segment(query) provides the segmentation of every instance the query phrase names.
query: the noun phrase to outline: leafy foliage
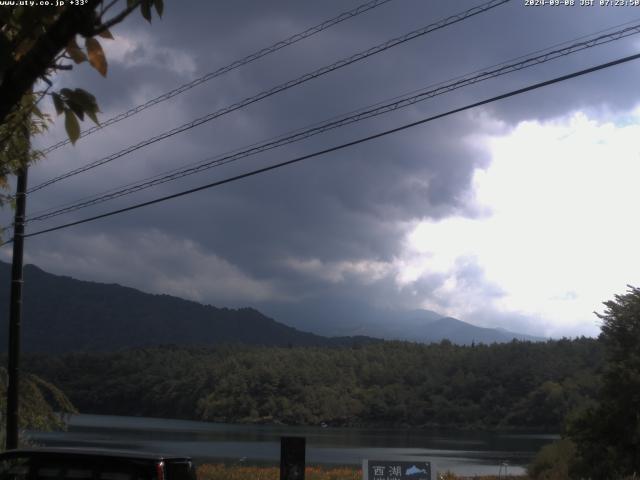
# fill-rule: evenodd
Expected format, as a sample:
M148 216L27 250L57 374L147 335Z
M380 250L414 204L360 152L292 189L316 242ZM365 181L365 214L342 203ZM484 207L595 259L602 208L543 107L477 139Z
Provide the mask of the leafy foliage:
M595 479L617 478L640 473L640 380L640 288L630 287L625 295L616 295L614 300L605 302L606 309L604 315L598 315L602 321L601 332L599 339L605 351L605 365L602 377L602 385L597 396L598 404L587 409L570 422L569 434L577 446L578 459L575 469L576 475L587 476Z
M11 112L4 123L0 124L0 170L0 190L6 190L9 186L7 180L6 173L18 170L24 162L32 163L42 158L41 152L30 149L30 137L45 132L50 121L50 117L42 112L38 106L38 97L31 92L22 97L19 108ZM0 195L0 207L10 199L6 196Z
M532 462L527 469L527 473L532 480L564 480L569 478L571 466L574 460L576 447L574 443L568 439L561 439L543 447L536 455Z
M28 136L43 132L51 119L42 113L37 104L43 98L50 95L58 115L64 114L65 127L70 140L75 143L80 136L80 122L86 116L96 123L99 110L95 97L84 90L64 88L57 92L52 90L51 77L61 70L71 70L75 65L87 62L103 76L107 75L108 63L99 39L114 39L109 28L119 23L131 12L139 7L144 18L151 22L151 6L161 17L163 10L163 0L129 0L122 4L121 11L107 19L107 11L120 2L103 0L87 0L86 5L80 7L69 4L57 7L40 5L36 8L26 4L0 10L0 188L6 188L5 175L40 157L39 153L28 154ZM78 45L77 37L84 38L84 49ZM25 130L30 134L25 137Z
M20 383L20 413L19 420L21 429L33 429L43 431L65 428L64 415L77 412L74 406L59 388L37 376L32 374L23 374ZM5 368L0 367L0 411L6 413L7 372ZM5 429L4 421L0 426L0 449L4 451Z
M581 407L594 392L595 378L601 363L601 350L596 340L583 338L542 343L516 342L492 345L456 346L446 342L429 345L395 342L349 347L278 348L229 346L212 349L161 347L110 353L81 353L58 356L31 356L26 361L30 369L60 386L82 412L198 419L213 421L300 424L326 424L349 426L455 426L469 428L531 428L554 431L562 430L563 413ZM554 405L553 414L547 412L550 402Z
M65 127L70 139L74 144L80 135L80 127L77 119L84 120L85 114L94 121L94 123L99 124L96 114L99 110L95 97L87 91L78 88L73 90L64 87L59 93L52 93L53 102L57 114L59 115L64 113L65 117Z

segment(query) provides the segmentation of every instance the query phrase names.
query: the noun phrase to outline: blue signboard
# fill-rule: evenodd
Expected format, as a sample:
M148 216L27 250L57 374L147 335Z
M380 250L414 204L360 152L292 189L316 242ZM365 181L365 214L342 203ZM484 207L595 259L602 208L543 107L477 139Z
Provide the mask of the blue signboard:
M429 460L423 457L389 457L382 459L367 459L363 460L363 480L431 480L432 464Z

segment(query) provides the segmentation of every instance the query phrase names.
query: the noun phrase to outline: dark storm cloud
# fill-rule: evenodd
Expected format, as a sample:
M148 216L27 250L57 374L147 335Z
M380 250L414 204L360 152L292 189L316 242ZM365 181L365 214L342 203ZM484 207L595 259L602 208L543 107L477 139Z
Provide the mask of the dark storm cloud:
M179 294L208 302L247 303L305 300L317 319L330 298L346 312L383 299L390 305L416 306L435 291L444 278L430 276L405 289L397 289L392 266L409 228L416 220L443 218L453 214L478 215L468 200L473 171L489 164L488 152L470 140L472 135L515 126L519 120L548 118L578 108L629 108L639 97L631 87L639 66L620 67L619 73L590 77L492 105L482 110L504 125L497 127L478 112L461 114L374 142L192 196L28 241L31 260L60 273L124 283L144 289ZM219 119L33 195L30 211L52 206L269 137L628 20L628 9L533 8L514 2L317 79ZM164 19L149 26L137 16L113 31L132 44L113 53L107 80L81 65L59 81L94 91L107 117L354 6L361 2L244 1L226 2L168 2ZM399 0L192 90L54 154L31 173L32 184L205 114L378 43L470 7L470 2L430 2ZM293 145L264 155L49 222L47 226L212 181L234 173L283 160L450 109L629 52L639 39L628 40L440 97L399 112ZM348 270L357 262L388 266L378 278L368 278L374 270L353 276ZM118 248L138 249L139 263L116 261ZM482 283L481 271L460 268L458 280ZM59 123L44 145L62 136ZM205 263L215 281L206 287ZM311 270L293 269L291 261L310 266ZM314 264L325 273L312 272Z
M333 261L357 258L392 259L404 230L397 224L421 217L441 217L463 207L455 196L468 183L474 156L460 144L452 148L439 141L453 126L446 122L433 126L436 135L429 142L402 136L387 142L379 142L330 157L314 160L195 195L117 218L106 220L110 225L125 225L130 227L170 225L170 230L190 234L213 252L222 252L233 263L252 270L272 268L273 260L289 256L302 257L311 256ZM89 231L105 228L97 223L87 227ZM189 184L203 183L203 178L190 179ZM443 162L449 162L448 168L436 168ZM293 156L295 152L283 155L284 160ZM148 197L156 196L159 192L149 192Z

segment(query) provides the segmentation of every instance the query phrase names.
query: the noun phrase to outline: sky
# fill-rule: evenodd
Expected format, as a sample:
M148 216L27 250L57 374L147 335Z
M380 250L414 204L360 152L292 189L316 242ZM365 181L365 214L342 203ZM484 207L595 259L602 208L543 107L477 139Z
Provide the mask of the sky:
M640 189L635 188L640 174L640 60L478 107L361 144L170 201L31 238L26 241L25 260L55 274L134 287L150 293L165 293L221 307L254 307L290 325L305 319L318 332L327 319L347 322L384 312L390 322L395 311L427 309L478 325L549 337L598 335L602 303L640 283L639 231L635 210L640 201ZM626 23L640 24L640 7L526 6L524 0L515 0L304 83L28 195L28 214L33 214L237 149L396 97ZM168 0L163 17L148 24L137 12L112 30L114 40L101 39L110 67L105 79L84 63L54 78L55 87L85 88L97 96L103 120L355 7L365 1L327 0L320 2L239 0L226 2ZM49 154L29 171L30 187L339 60L483 3L473 0L394 0L208 82ZM28 225L32 232L202 185L355 140L536 83L639 52L640 34L450 92L405 108L108 202ZM58 118L47 133L33 141L43 148L65 137L62 118ZM0 258L10 261L11 248L0 248ZM11 221L11 211L0 212L3 225ZM46 99L43 108L54 111Z

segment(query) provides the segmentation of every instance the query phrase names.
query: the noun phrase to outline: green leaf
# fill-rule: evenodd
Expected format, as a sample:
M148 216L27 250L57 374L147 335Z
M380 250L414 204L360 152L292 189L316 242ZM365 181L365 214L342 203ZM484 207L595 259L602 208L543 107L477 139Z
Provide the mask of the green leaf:
M30 108L33 102L33 98L30 94L26 94L21 97L20 102L21 108Z
M142 16L150 23L151 23L151 1L153 0L142 0L140 6Z
M84 107L82 108L86 111L90 110L97 111L97 104L95 96L88 92L80 88L76 88L71 94L74 100Z
M35 105L33 107L33 113L34 115L42 120L46 120L46 117L44 113Z
M69 138L73 145L78 139L80 135L80 127L77 119L74 113L69 109L65 109L65 128Z
M97 117L96 113L97 109L96 111L91 111L87 110L85 112L90 119L97 125L99 126L100 124Z
M162 16L164 9L164 1L162 0L154 0L154 5L159 17L163 17Z
M103 50L98 40L92 37L85 40L85 44L87 51L89 62L102 76L106 76L107 72L107 61Z
M81 105L72 98L68 98L66 102L68 106L75 114L80 120L84 120L84 110Z
M129 8L133 6L136 2L138 0L127 0L127 8Z
M72 97L73 101L80 105L84 113L95 123L99 125L96 114L99 110L95 96L88 92L80 88L76 88L73 92Z
M56 112L59 115L63 113L64 109L64 103L60 95L55 92L51 94Z

